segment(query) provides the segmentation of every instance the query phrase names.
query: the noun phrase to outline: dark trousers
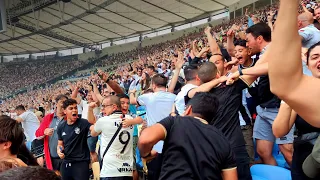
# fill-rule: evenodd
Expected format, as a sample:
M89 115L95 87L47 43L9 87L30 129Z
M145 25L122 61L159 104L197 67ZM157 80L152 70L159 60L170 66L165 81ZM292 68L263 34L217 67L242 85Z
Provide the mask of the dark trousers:
M293 144L294 146L294 152L293 154L291 172L292 180L319 180L320 178L320 176L312 179L312 178L307 177L304 173L302 167L302 165L304 161L312 151L313 147L313 144L303 140L297 140L299 139L295 140Z
M102 180L133 180L133 179L132 175L131 177L127 176L123 176L121 177L103 177L99 179Z
M62 178L62 180L88 180L89 178L89 161L72 162L70 163L63 161L60 171Z
M156 158L154 158L151 162L147 163L148 173L148 180L158 180L160 176L162 161L162 154L159 153Z
M63 160L64 159L57 158L53 158L51 157L52 166L54 171L60 171Z
M252 180L251 174L250 171L249 160L249 156L246 150L246 147L245 146L241 147L233 148L234 153L236 158L237 169L238 177L239 180Z

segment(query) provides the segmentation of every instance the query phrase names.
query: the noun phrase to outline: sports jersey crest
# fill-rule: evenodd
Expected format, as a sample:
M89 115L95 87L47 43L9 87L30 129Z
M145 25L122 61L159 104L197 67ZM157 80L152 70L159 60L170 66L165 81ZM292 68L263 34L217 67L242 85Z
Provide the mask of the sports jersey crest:
M75 133L78 134L80 133L80 128L78 127L75 128Z

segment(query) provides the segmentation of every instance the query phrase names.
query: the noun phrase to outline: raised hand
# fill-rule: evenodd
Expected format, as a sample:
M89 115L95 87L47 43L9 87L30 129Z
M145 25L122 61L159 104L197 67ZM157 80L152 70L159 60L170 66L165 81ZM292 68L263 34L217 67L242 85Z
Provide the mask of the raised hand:
M207 34L211 34L211 27L209 26L207 26L204 31L206 35Z
M177 69L181 69L184 63L185 63L183 53L182 52L178 52L178 57L176 63L176 67Z
M232 28L228 30L227 35L229 37L234 37L235 33L233 29Z
M232 76L229 76L227 81L226 84L229 85L233 84L233 83L239 79L240 75L238 71L232 74L230 75Z

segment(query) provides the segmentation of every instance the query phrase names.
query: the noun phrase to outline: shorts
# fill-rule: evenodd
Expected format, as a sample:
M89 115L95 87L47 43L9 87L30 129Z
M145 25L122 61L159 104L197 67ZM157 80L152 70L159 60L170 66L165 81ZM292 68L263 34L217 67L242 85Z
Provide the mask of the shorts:
M253 132L253 136L255 139L262 140L266 140L271 142L275 142L277 144L289 144L293 143L294 137L294 125L288 134L280 138L276 138L273 134L272 127L272 125L280 109L276 108L263 108L259 106L257 106L257 115L254 126Z
M136 167L136 151L138 140L138 136L133 136L133 170L137 170Z

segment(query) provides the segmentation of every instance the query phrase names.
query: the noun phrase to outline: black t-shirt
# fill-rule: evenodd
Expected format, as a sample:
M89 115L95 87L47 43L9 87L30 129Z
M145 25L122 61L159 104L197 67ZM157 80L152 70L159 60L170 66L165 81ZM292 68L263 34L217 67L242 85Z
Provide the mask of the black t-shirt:
M297 116L295 121L295 125L299 133L299 135L301 135L314 132L320 132L320 128L317 128L313 126L308 123L298 115Z
M80 161L89 161L90 159L90 152L88 148L87 141L88 132L91 125L87 120L83 119L77 119L77 120L74 124L70 125L67 124L67 121L64 121L59 124L57 128L58 140L62 140L64 144L64 153L65 157L64 160L69 162Z
M227 138L228 138L232 148L240 147L245 145L244 138L240 126L239 113L238 113L242 104L242 90L249 87L248 85L240 79L231 85L226 85L226 83L223 83L219 86L210 90L210 92L217 96L219 101L219 105L217 113L215 117L211 123L217 128L222 131Z
M170 116L159 122L167 130L167 135L164 141L163 152L162 150L163 160L159 179L172 180L184 179L182 180L194 179L198 180L205 179L218 180L222 179L221 172L224 169L228 169L236 167L236 163L234 157L231 147L226 137L219 130L212 126L203 123L199 120L195 118L187 116L182 117L180 116L172 117Z

